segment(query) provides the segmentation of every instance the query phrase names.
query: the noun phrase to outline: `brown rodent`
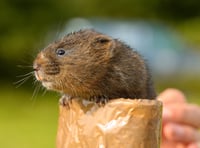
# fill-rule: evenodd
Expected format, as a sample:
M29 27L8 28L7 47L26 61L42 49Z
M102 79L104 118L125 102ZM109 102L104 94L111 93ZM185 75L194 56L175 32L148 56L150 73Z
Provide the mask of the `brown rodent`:
M52 43L47 47L41 51L35 59L33 68L34 68L36 79L41 82L48 89L57 91L63 94L62 103L67 104L69 99L76 97L96 101L94 102L106 103L108 100L116 98L149 99L155 99L156 95L148 68L142 57L135 51L120 41L93 30L88 29L86 30L81 30L77 32L69 34L57 41Z

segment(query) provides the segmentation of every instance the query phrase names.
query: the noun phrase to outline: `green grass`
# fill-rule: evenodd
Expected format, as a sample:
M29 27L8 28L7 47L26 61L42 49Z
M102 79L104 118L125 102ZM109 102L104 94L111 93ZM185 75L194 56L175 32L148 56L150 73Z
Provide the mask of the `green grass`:
M55 148L58 117L58 100L59 96L53 95L53 97L48 93L43 96L39 94L31 101L32 93L24 90L19 89L15 89L11 87L0 87L1 92L0 97L0 138L0 147L3 148Z

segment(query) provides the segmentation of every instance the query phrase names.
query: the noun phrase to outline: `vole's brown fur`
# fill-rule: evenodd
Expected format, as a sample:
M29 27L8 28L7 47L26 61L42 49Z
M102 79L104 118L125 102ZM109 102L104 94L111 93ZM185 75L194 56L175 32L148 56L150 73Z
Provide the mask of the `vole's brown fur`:
M156 97L147 65L140 55L135 51L123 43L106 35L100 33L93 30L83 30L70 34L51 44L39 53L34 62L34 69L37 80L41 81L43 85L49 89L57 91L70 97L71 98L76 97L88 99L97 102L104 102L116 98L128 98L153 99Z

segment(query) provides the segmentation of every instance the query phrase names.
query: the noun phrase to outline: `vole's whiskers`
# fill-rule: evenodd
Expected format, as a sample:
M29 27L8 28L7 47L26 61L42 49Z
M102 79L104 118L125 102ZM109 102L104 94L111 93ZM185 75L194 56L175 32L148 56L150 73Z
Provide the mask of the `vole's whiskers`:
M32 71L26 74L16 76L18 77L21 77L32 76L34 75L34 71Z
M46 88L42 87L40 87L42 90L43 91L42 96L44 96L46 94L47 90Z
M17 67L25 69L26 68L31 68L32 70L33 66L31 65L17 65Z
M38 83L37 79L34 79L33 85L39 85L39 81Z
M34 74L33 70L32 72L30 72L26 74L17 76L19 78L23 78L19 80L15 82L14 81L14 85L16 85L16 88L20 87L21 85L25 83L28 79L34 75Z
M35 86L35 88L32 95L31 99L32 101L35 97L36 95L37 97L37 93L38 94L41 87L42 87L40 83L39 85L39 83L36 79L33 83Z

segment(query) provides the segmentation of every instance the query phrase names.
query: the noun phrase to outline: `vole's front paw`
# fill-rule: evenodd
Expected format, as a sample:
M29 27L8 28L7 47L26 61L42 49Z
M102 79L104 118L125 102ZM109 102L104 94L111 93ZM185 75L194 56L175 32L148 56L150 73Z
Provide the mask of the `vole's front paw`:
M65 95L65 94L59 99L59 103L60 105L69 107L69 103L71 103L72 97L68 95Z
M95 97L91 99L93 101L99 105L100 106L104 106L109 100L110 99L105 96L100 96L96 97L95 95Z

